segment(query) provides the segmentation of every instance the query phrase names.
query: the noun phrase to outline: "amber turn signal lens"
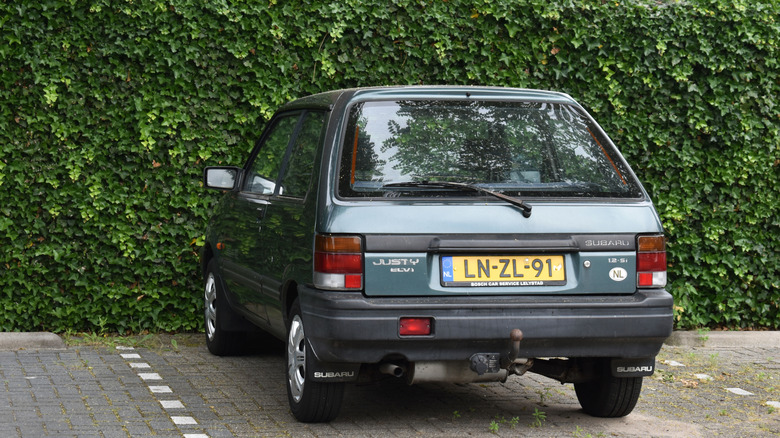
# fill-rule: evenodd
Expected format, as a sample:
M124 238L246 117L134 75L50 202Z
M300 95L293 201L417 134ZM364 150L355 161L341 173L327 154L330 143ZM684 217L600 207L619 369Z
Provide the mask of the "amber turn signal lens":
M640 236L638 239L638 252L665 252L665 236Z
M336 253L361 253L362 251L361 239L357 236L331 236L317 235L315 241L315 251L319 252Z

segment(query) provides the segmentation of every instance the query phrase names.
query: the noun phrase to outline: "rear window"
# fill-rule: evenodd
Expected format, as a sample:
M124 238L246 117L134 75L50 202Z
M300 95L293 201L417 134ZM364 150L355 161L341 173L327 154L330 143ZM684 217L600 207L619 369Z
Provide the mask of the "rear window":
M576 107L563 104L514 102L409 100L358 103L352 106L343 145L338 189L340 197L418 197L483 196L479 192L404 183L443 181L470 184L513 196L532 197L594 197L637 198L642 196L641 190L619 155L611 145Z

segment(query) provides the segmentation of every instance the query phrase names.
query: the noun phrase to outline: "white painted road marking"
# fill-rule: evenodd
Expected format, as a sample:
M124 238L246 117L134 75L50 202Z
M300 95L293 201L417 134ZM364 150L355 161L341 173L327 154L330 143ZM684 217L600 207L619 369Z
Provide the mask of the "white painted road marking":
M170 416L171 420L176 426L189 425L198 425L198 422L192 416ZM185 405L180 400L158 400L164 409L184 409ZM154 386L150 385L149 390L155 394L169 394L173 393L170 387L162 385ZM138 373L139 378L145 381L152 380L163 380L159 373ZM152 369L151 365L144 362L127 362L131 369ZM127 360L141 359L140 354L134 353L124 353L119 355L124 359ZM210 438L205 434L183 434L183 438ZM133 350L133 347L121 347L119 346L115 348L122 351Z
M163 408L168 409L179 409L184 408L184 406L182 402L178 400L161 400L160 402Z
M139 377L143 380L162 380L161 376L157 373L138 373Z
M150 391L153 393L172 393L172 390L167 386L149 386Z
M748 391L744 390L740 388L724 388L728 391L738 395L754 395L754 394Z

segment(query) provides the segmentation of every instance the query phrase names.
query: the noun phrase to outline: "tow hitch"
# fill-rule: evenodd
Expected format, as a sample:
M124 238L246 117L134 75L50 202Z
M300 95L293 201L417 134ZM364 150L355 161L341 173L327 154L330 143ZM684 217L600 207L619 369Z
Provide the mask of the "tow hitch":
M486 373L497 373L502 369L506 369L509 375L522 375L530 369L533 365L533 359L529 359L520 361L517 358L519 354L520 344L523 338L523 332L519 329L513 329L510 333L510 351L503 355L496 353L478 353L471 356L470 361L470 369L475 372L480 376Z

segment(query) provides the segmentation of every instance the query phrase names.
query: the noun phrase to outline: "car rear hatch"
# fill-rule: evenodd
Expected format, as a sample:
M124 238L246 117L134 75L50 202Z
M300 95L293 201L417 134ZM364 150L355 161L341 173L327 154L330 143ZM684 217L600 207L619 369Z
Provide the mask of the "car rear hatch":
M332 157L327 191L320 205L318 229L321 236L343 236L351 243L338 250L338 245L318 246L318 261L330 260L329 248L342 253L349 266L327 266L315 263L315 284L340 290L342 270L349 276L349 289L361 289L367 296L386 297L459 295L576 294L631 294L650 276L650 288L665 285L665 254L661 224L649 199L631 169L603 131L581 107L565 95L515 92L502 96L492 91L452 89L439 99L405 90L403 96L359 96L347 107L348 115L337 141L340 152ZM650 237L652 244L639 242Z

